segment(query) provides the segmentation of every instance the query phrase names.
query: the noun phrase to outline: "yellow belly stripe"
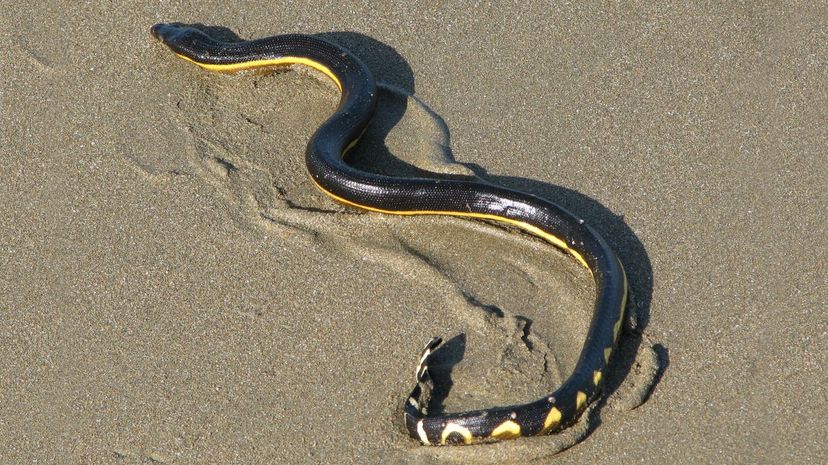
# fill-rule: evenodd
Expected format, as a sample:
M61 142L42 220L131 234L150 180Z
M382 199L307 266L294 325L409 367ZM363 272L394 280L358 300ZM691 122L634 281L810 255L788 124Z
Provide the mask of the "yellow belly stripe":
M320 191L337 201L344 204L369 211L398 215L408 216L419 215L441 215L472 218L499 221L515 226L543 239L570 254L591 272L588 265L580 253L572 249L561 239L537 227L524 222L492 214L488 214L468 212L447 211L433 210L420 210L404 211L386 210L359 204L336 195L330 192L325 189L312 179L312 181Z
M286 66L296 64L307 66L321 72L333 81L339 90L342 91L342 86L338 77L326 66L321 63L306 58L289 56L270 59L253 60L244 62L229 64L220 64L202 63L181 54L176 54L179 58L193 63L206 70L227 73L231 73L258 68L265 67Z

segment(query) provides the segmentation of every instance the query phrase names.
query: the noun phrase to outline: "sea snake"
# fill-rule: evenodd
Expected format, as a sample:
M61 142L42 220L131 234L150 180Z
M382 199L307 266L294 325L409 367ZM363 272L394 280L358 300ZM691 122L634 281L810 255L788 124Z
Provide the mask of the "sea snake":
M177 22L152 25L151 34L181 58L210 71L235 72L257 68L299 64L313 68L329 77L342 93L337 109L314 133L306 147L306 164L313 184L337 202L368 211L400 215L446 215L503 222L546 240L569 254L590 270L595 283L596 299L592 318L579 359L571 375L551 394L529 403L455 413L428 414L427 408L433 386L428 366L432 354L442 341L437 337L430 341L422 352L416 374L416 385L403 406L404 421L410 435L426 445L469 444L558 432L575 422L590 402L597 397L619 336L627 299L627 281L621 262L602 237L582 220L558 205L530 194L479 182L469 178L400 178L365 172L348 165L342 158L357 142L371 120L377 101L377 88L374 78L365 65L349 51L318 37L292 34L247 41L219 42L198 29Z

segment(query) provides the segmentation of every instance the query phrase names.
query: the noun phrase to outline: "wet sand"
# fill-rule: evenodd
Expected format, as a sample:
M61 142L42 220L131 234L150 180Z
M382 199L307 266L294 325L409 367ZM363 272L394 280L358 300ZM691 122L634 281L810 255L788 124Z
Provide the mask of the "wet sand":
M0 316L0 463L621 463L817 463L828 459L828 398L825 369L828 347L828 158L826 152L828 57L825 9L804 4L783 7L501 7L430 2L394 7L256 3L240 11L221 2L205 2L198 9L139 2L79 6L75 1L10 8L1 19L0 138ZM176 58L149 37L148 28L159 20L205 24L221 35L255 38L286 32L317 33L359 54L383 84L377 119L351 157L362 168L391 174L464 173L551 199L582 216L608 239L627 268L634 301L606 396L561 435L460 448L424 448L406 436L401 413L422 345L436 334L448 340L436 368L442 408L449 411L529 401L550 391L575 365L594 297L589 273L552 246L491 224L439 217L401 218L359 213L333 203L315 189L304 169L304 144L337 103L336 88L306 70L235 76L208 74Z

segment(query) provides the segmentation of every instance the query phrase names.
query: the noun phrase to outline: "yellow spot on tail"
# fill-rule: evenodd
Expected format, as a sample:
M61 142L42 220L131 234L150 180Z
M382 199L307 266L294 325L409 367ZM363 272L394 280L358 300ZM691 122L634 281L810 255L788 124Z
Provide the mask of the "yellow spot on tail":
M608 347L604 349L604 353L605 363L609 363L610 356L612 352L612 347Z
M428 438L424 429L423 422L423 420L419 420L417 424L417 429L418 435L421 441L424 445L430 445Z
M508 439L515 438L520 436L521 428L518 424L510 420L506 420L493 430L491 434L491 438L502 439Z
M456 433L460 434L463 439L465 444L471 444L472 439L472 435L470 431L466 428L462 426L455 423L448 423L443 430L441 434L441 443L445 445L448 438L452 433Z
M591 272L592 271L581 254L571 248L561 239L531 224L492 214L452 211L428 210L410 210L404 211L386 210L363 205L357 203L333 194L325 189L312 179L313 182L319 190L340 203L369 211L390 214L406 216L417 215L441 215L481 219L492 220L502 222L515 226L527 232L543 239L570 254Z
M561 420L562 416L561 412L555 407L552 407L548 413L544 422L544 426L542 430L537 435L544 435L559 424Z
M587 398L586 394L580 391L578 391L576 395L576 410L580 410L586 403Z
M601 380L602 376L602 375L601 371L595 369L593 377L594 385L597 386L598 386Z
M252 60L244 62L229 64L220 64L202 63L181 54L175 54L180 58L193 63L206 70L220 72L231 73L264 67L285 66L296 64L307 66L321 72L333 81L341 93L342 87L340 80L328 67L321 63L306 58L289 56L270 59Z

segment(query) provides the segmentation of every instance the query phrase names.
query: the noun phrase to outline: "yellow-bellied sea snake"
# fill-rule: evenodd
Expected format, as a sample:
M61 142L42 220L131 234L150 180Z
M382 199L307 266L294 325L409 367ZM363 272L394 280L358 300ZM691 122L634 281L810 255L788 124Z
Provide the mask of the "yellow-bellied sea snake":
M350 52L325 40L307 35L281 35L257 40L234 42L217 41L198 29L177 23L161 23L151 27L151 34L182 58L210 71L233 72L263 67L300 64L316 69L331 79L342 93L337 109L316 131L306 147L306 165L314 184L323 192L335 200L360 209L396 215L447 215L504 222L544 239L568 253L591 271L595 283L596 297L593 315L579 359L571 375L553 393L529 403L456 413L428 415L427 405L433 385L428 366L430 356L442 341L438 337L430 341L422 353L416 375L417 384L404 404L404 420L410 435L427 445L466 444L558 432L576 420L590 402L599 394L611 356L617 344L626 303L627 285L625 273L617 256L595 230L558 205L529 194L467 179L447 178L398 178L357 170L343 161L343 155L355 145L374 114L377 98L376 82L365 65Z

